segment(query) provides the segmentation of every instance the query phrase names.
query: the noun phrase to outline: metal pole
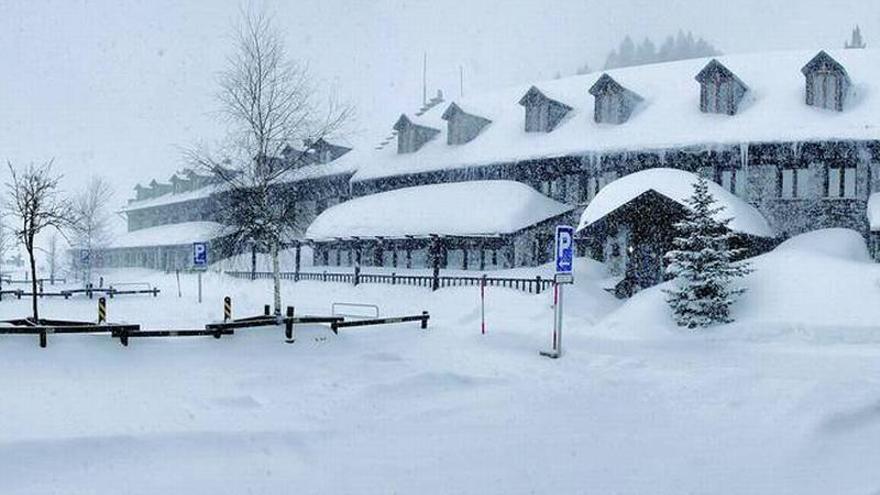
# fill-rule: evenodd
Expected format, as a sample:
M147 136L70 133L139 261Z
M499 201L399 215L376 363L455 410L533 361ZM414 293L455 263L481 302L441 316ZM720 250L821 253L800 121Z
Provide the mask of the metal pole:
M562 341L563 319L563 304L564 284L557 284L558 288L558 298L556 312L557 323L556 326L557 330L556 341L556 352L560 357L562 353Z
M202 272L198 271L197 275L198 281L198 303L201 304L202 302Z

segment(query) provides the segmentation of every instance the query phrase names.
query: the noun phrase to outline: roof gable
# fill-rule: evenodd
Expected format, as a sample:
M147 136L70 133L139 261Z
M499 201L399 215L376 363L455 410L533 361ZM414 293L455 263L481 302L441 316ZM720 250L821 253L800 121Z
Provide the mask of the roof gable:
M549 102L561 106L567 111L574 109L571 106L549 97L533 84L529 89L520 99L518 102L519 105L526 106L534 104L536 102Z
M610 93L624 93L632 97L637 101L641 101L644 99L635 92L628 89L619 83L606 73L603 73L593 86L589 89L589 93L594 96L599 96Z
M827 71L837 73L844 76L847 81L849 81L849 76L845 68L826 52L822 50L807 63L800 71L805 75L819 71Z
M725 80L732 80L736 82L744 89L748 89L748 86L730 70L716 59L713 58L695 77L696 81L702 84L718 79Z

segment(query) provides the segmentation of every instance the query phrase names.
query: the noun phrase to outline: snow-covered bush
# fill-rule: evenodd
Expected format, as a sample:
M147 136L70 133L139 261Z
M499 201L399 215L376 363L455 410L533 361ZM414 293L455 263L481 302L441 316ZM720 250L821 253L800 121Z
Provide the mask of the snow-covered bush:
M700 177L694 184L694 194L685 201L689 206L685 218L676 224L678 235L673 241L675 248L665 255L668 262L667 273L675 277L673 289L667 290L667 301L673 309L675 319L678 325L690 328L705 327L715 324L732 322L730 307L736 297L744 292L745 288L733 287L734 280L747 274L752 270L746 262L733 263L734 259L741 254L741 250L732 248L730 244L733 234L728 227L731 219L718 221L713 218L724 207L714 206L715 200L709 192L707 179Z

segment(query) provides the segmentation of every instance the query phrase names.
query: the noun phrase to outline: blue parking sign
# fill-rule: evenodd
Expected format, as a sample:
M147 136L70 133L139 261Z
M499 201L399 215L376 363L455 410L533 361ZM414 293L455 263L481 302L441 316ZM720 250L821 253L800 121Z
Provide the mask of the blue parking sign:
M208 263L208 244L205 242L193 242L193 263L194 267L201 268L207 267Z
M571 274L573 271L574 245L574 228L570 226L560 225L556 227L555 246L555 269L557 274Z

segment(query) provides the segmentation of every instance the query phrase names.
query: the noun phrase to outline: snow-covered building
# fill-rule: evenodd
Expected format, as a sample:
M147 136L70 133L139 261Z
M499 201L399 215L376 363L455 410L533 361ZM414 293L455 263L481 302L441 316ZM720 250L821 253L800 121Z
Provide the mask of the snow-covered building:
M404 189L415 195L435 194L434 190L409 187L477 181L516 181L568 207L586 209L604 187L631 174L654 168L671 168L705 176L729 194L728 204L749 205L750 211L762 217L776 240L825 227L847 227L869 235L868 198L880 185L880 52L869 50L836 50L815 52L778 52L728 56L624 68L525 85L445 102L438 96L416 113L399 116L391 133L379 146L357 148L328 162L305 166L314 172L312 185L293 189L304 197L304 210L312 219L335 202L354 197L353 205L376 194L389 224L382 230L356 235L356 226L329 213L307 234L317 246L315 264L346 264L355 237L370 237L374 243L386 238L415 239L421 236L474 236L488 231L463 232L427 217L430 233L410 225L411 233L390 228L409 215L408 208L389 206L396 198L379 194ZM211 221L211 185L202 189L139 199L125 208L131 230L178 222ZM607 231L608 239L586 239L578 245L580 253L609 261L629 249L623 234ZM515 197L497 197L499 209L516 208ZM657 191L660 186L647 188L663 202L676 199ZM379 255L368 255L362 264L379 264ZM546 256L535 254L526 263L538 263ZM392 266L395 260L382 254L382 264ZM326 147L322 156L333 157L334 148ZM340 222L331 230L328 218ZM450 203L439 205L451 210L457 205ZM652 211L643 209L638 213L650 217ZM305 185L303 177L289 183ZM156 183L158 189L174 185ZM445 266L462 265L446 260Z
M197 174L187 169L173 175L166 184L152 181L149 188L135 186L136 197L120 210L127 218L127 233L93 256L93 263L107 267L120 267L135 266L168 270L191 268L191 243L197 241L214 242L217 249L212 250L216 259L230 254L227 247L220 241L223 236L222 226L217 221L217 210L224 193L222 182L215 178ZM320 139L312 143L305 143L304 149L286 148L281 159L297 160L299 166L277 185L285 193L297 198L297 214L305 226L325 209L349 198L349 181L354 171L349 148Z
M615 289L617 296L629 296L640 289L654 285L665 279L664 254L674 248L675 224L685 218L698 176L680 169L654 168L630 174L611 183L600 191L581 214L577 229L577 241L592 253L606 253L605 259L611 271L624 276ZM714 220L721 222L730 219L728 227L732 234L733 247L742 250L742 256L747 257L761 253L773 246L776 235L765 218L756 208L714 182L708 182L709 192L715 201Z
M535 265L549 261L555 224L572 222L571 213L576 207L558 202L521 183L512 181L494 180L425 185L389 191L356 198L329 208L316 218L306 231L305 238L314 245L315 264L331 266L375 266L401 268L417 268L488 269Z
M605 186L632 173L653 168L673 168L703 175L761 215L778 239L825 227L848 227L868 235L867 200L872 191L880 190L880 93L871 89L880 85L880 52L869 50L845 50L824 52L776 52L691 60L621 69L537 83L464 98L415 116L402 116L398 121L423 132L416 148L386 146L363 156L351 184L354 197L424 184L504 179L525 183L555 200L585 208ZM631 246L615 246L601 242L582 242L580 252L607 260Z

